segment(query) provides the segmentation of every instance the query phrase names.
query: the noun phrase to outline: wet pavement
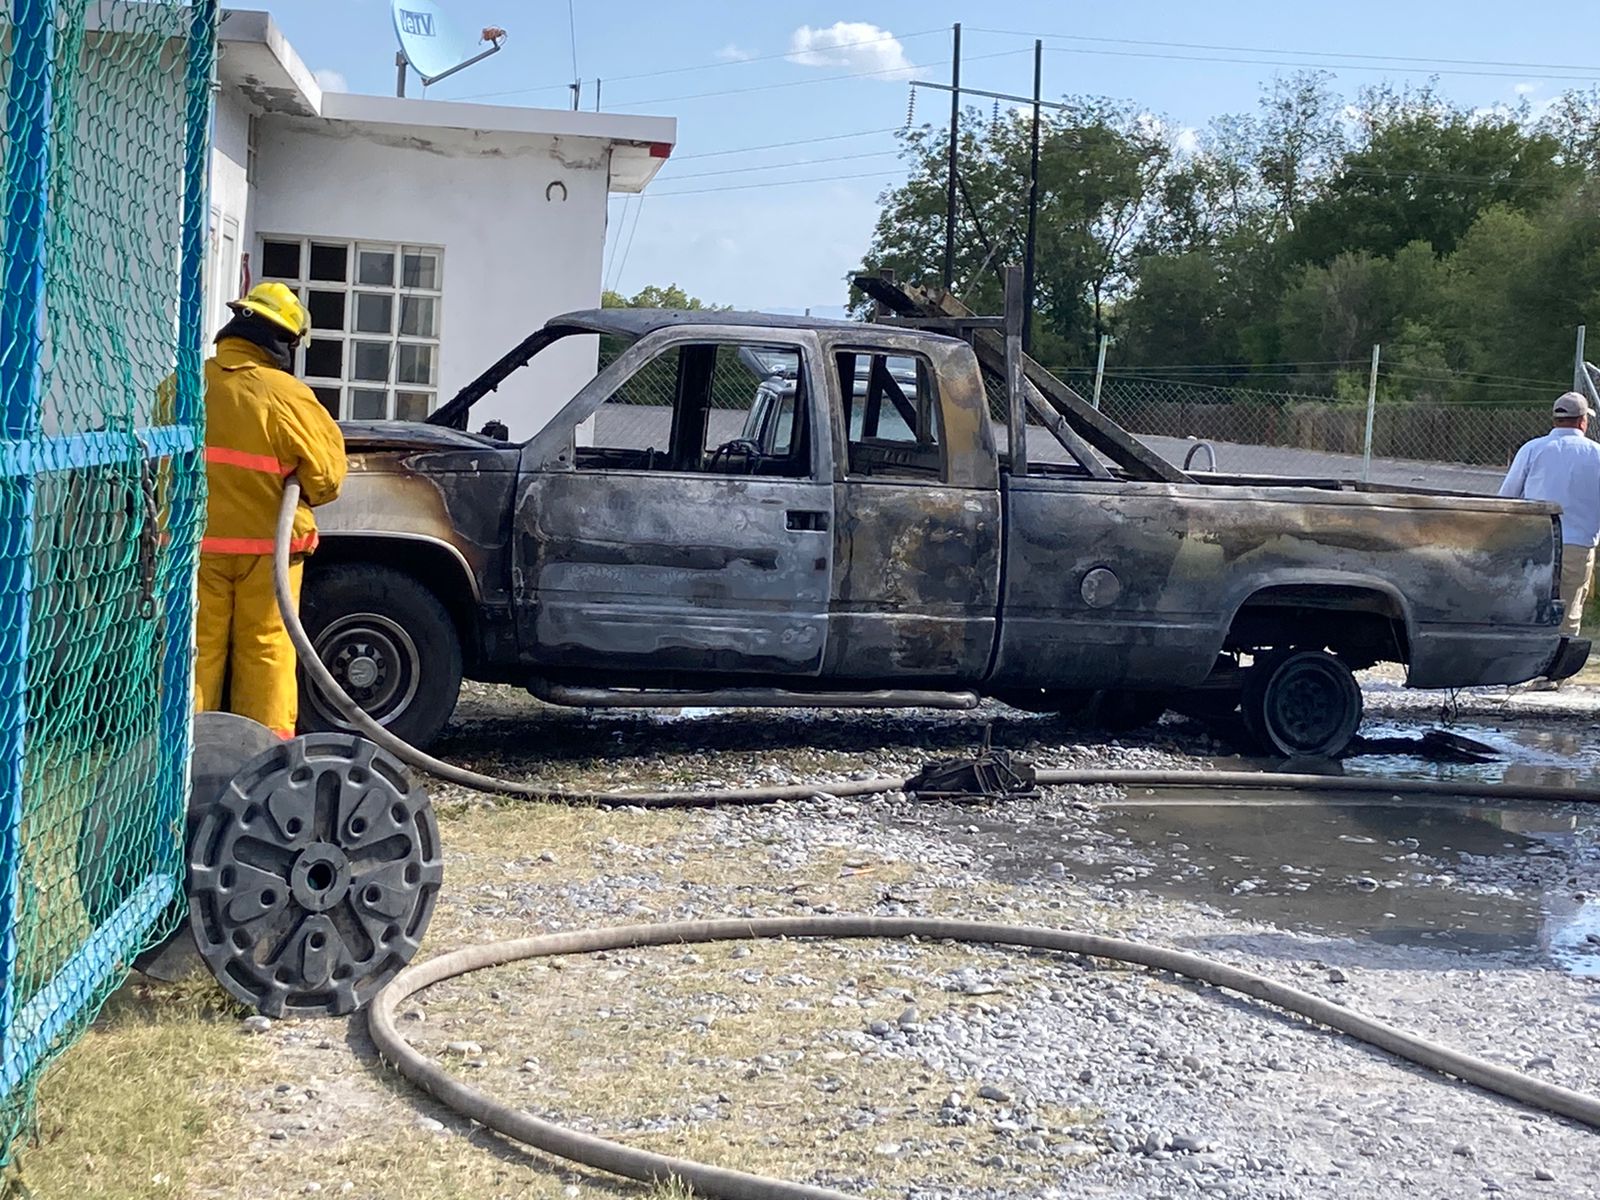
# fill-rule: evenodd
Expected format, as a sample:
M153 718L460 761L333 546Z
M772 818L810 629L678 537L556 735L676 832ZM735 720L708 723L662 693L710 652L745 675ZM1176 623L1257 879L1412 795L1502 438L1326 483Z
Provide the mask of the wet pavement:
M998 811L963 827L960 836L982 851L997 876L1008 882L1061 879L1118 886L1209 906L1229 915L1293 930L1459 952L1470 966L1544 965L1600 979L1600 811L1581 804L1436 802L1309 792L1280 796L1251 792L1144 789L1100 807L1092 825L1036 822L1020 830ZM1500 758L1486 763L1439 763L1403 753L1354 757L1320 769L1342 774L1600 785L1600 740L1589 727L1561 729L1459 724L1450 731L1494 747ZM1418 736L1417 724L1372 722L1363 732L1371 737ZM1217 766L1273 767L1279 764L1219 759Z

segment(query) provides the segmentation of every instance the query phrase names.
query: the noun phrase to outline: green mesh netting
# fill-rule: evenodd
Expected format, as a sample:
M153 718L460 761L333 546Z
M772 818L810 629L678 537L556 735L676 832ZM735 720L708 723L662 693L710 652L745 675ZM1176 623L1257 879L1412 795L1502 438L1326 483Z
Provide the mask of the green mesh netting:
M0 803L0 1161L9 1159L26 1122L38 1073L90 1021L137 951L166 934L179 912L190 724L194 566L202 519L201 286L216 6L120 0L5 0L0 38L2 258L0 265Z

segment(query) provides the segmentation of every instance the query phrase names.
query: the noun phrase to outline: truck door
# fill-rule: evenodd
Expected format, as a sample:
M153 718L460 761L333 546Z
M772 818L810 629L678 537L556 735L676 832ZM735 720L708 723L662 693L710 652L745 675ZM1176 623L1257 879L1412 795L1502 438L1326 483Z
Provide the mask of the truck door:
M524 661L547 666L623 673L622 684L644 671L811 676L823 669L832 574L832 452L816 383L822 351L813 333L789 330L775 340L754 329L690 326L652 332L622 354L555 419L571 430L592 418L592 445L568 445L561 458L551 462L546 434L530 442L518 491L515 544L519 640ZM744 434L758 398L787 392L797 401L786 409L787 428L757 441Z
M836 469L834 520L835 567L827 674L836 679L962 682L980 681L987 672L997 628L1001 537L997 466L986 401L976 369L951 349L937 346L925 353L837 347L831 357ZM972 395L939 394L944 389L967 389Z

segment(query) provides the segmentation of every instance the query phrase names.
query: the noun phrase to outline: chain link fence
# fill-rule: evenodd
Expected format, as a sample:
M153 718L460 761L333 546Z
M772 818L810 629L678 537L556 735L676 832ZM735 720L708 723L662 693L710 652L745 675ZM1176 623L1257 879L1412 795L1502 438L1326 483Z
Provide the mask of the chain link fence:
M673 350L650 360L595 412L591 434L593 446L600 447L666 452L671 436L674 401L679 381L680 351ZM786 374L791 380L799 365L794 352L729 345L718 345L710 379L710 410L704 446L708 454L743 436L762 384L781 392ZM602 371L625 349L627 342L607 335L600 339L599 367Z
M3 257L0 261L0 598L0 903L0 1162L12 1158L42 1068L86 1026L140 949L167 933L179 913L189 752L195 557L203 520L201 282L216 4L9 0L0 19L0 88L6 103L0 143Z
M1373 408L1369 464L1367 460L1367 404L1329 394L1154 378L1129 371L1105 374L1098 393L1102 412L1170 461L1205 471L1214 457L1216 470L1229 473L1370 479L1374 483L1481 493L1495 493L1516 450L1526 441L1550 431L1552 403L1562 388L1553 386L1546 395L1519 387L1469 400L1378 399ZM1087 398L1095 396L1094 372L1067 370L1059 375ZM1209 443L1210 450L1196 449L1197 442Z
M1132 369L1106 373L1098 390L1099 407L1107 416L1175 465L1238 475L1365 479L1377 484L1488 494L1496 492L1518 447L1551 429L1551 403L1562 388L1552 385L1547 394L1523 385L1485 390L1475 399L1378 399L1373 409L1370 462L1367 453L1367 404L1325 391L1276 389L1249 384L1222 384L1142 375ZM679 356L670 352L645 365L595 414L592 444L603 447L665 450L670 438ZM742 435L760 385L778 386L798 365L767 352L743 353L726 345L719 348L711 382L712 408L706 442L708 452ZM1007 403L1002 378L984 373L997 445L1005 448ZM1028 447L1034 461L1064 461L1070 457L1046 429L1030 420ZM1096 395L1094 372L1068 368L1052 372L1089 400ZM608 366L625 346L618 338L601 338L600 367Z

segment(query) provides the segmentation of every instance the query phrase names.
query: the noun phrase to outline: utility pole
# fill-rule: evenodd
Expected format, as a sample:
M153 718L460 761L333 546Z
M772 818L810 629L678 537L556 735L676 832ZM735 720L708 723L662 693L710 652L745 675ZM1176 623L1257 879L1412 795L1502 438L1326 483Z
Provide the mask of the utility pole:
M1039 166L1042 76L1042 40L1036 40L1034 50L1034 68L1028 209L1024 258L1022 346L1025 351L1032 351L1031 333L1035 298L1035 266L1037 219L1039 199Z
M1378 378L1380 357L1380 346L1375 344L1372 349L1372 353L1363 445L1362 482L1369 482L1374 429L1376 390Z
M943 265L943 287L947 293L951 291L953 284L957 190L958 134L960 111L960 68L961 24L956 22L953 27L953 50L951 92L951 106L948 155L946 226Z
M1092 399L1092 407L1097 410L1100 408L1100 403L1107 347L1110 340L1109 335L1102 333L1099 339L1099 345Z

